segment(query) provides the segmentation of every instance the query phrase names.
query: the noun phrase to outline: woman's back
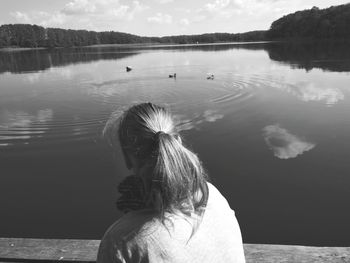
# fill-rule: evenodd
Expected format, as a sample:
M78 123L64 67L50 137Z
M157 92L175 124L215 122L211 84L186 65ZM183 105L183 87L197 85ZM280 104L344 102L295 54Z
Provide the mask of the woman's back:
M181 214L169 214L164 224L154 216L154 212L146 209L128 213L115 223L106 233L101 243L98 258L98 263L117 262L197 262L203 263L210 262L245 262L241 235L239 227L233 210L231 210L226 200L214 186L208 183L209 192L209 196L206 208L204 214L200 220L197 228L194 231L194 225L197 219L197 216L187 217Z
M118 121L112 118L106 125L105 132L112 146L116 147L115 141L119 140L127 168L132 171L133 176L129 176L119 185L119 190L122 195L117 204L118 208L127 214L110 227L102 240L98 256L98 262L201 262L244 262L244 257L241 233L235 216L225 199L216 188L207 182L208 177L197 155L186 147L183 143L177 125L169 111L162 107L149 103L143 103L133 106L125 111Z

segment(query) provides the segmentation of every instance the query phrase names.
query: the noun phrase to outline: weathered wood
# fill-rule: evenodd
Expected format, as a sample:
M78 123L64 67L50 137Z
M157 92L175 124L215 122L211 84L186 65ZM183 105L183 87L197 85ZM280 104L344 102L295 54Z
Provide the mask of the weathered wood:
M15 259L38 260L50 260L73 261L96 261L97 251L100 241L96 240L84 240L62 239L59 240L55 239L31 239L9 238L0 238L0 261L7 261L4 259Z
M63 239L59 240L49 239L31 239L9 238L0 238L0 262L10 262L53 261L71 261L92 262L96 261L97 252L100 240L81 240ZM247 263L259 262L260 263L294 262L301 263L328 263L326 262L339 263L350 262L350 247L309 247L303 246L248 244L244 244L245 254Z
M268 263L286 262L309 263L325 263L329 262L336 263L340 263L350 262L350 247L319 247L299 246L281 245L277 245L245 244L244 246L246 259L247 263L251 262Z

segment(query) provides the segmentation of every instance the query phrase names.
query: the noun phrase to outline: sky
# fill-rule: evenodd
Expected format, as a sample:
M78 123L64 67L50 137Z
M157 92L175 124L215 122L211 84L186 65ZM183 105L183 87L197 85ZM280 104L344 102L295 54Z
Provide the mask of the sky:
M68 29L84 29L98 31L114 31L125 32L145 36L158 36L188 34L195 34L219 32L237 33L255 30L267 30L273 21L289 13L310 8L314 6L321 8L348 3L350 0L218 0L24 0L0 0L0 24L27 23L41 25L45 27L56 27Z

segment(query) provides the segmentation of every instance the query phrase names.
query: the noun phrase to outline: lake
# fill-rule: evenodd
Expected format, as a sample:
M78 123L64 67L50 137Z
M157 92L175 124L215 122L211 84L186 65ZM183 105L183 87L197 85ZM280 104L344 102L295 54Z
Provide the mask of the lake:
M0 52L0 190L0 237L64 238L99 239L109 225L121 215L115 208L118 183L129 174L119 151L114 155L100 134L112 111L121 111L133 103L150 101L169 107L178 120L185 143L199 155L213 182L228 200L240 223L244 242L336 246L350 246L350 161L350 45L331 43L316 44L250 43L191 46L92 47L64 49ZM125 66L131 66L133 70L126 73ZM167 77L174 73L178 74L176 79ZM214 79L207 79L207 73L214 75Z

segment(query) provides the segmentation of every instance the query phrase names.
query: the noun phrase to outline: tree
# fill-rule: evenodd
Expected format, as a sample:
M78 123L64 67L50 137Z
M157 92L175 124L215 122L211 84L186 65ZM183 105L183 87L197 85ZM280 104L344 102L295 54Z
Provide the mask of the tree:
M285 16L273 22L267 34L268 39L302 38L321 39L328 39L332 38L341 39L350 39L350 4L346 4L344 5L334 6L325 9L321 9L314 7L308 10L300 11Z

